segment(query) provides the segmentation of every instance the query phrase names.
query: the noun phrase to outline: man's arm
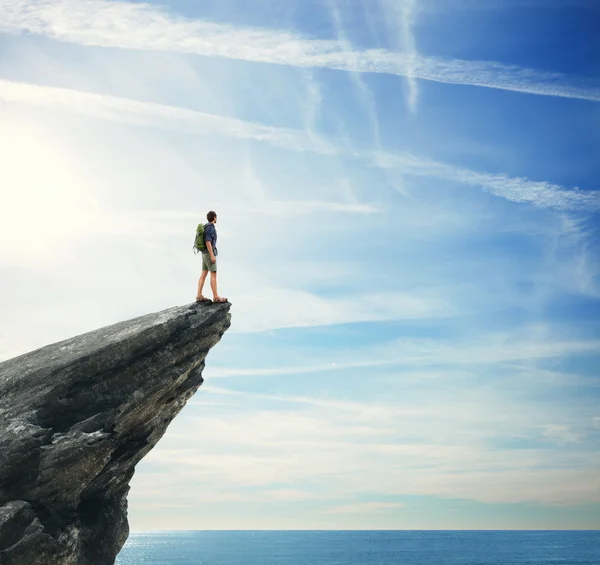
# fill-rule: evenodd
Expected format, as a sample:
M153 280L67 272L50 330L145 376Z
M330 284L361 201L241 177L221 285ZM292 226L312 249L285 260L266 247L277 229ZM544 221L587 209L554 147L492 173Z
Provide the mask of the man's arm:
M213 247L211 242L207 240L206 243L206 247L210 255L211 262L214 263L216 262L216 258L214 254Z
M212 263L216 263L216 258L214 252L215 234L215 230L214 225L209 223L206 227L205 232L205 244L210 257Z

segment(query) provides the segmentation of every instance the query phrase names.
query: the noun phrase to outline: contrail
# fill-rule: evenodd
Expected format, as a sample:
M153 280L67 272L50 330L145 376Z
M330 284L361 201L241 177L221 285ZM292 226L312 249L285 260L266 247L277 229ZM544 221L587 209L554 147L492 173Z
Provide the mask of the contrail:
M302 131L280 128L187 109L105 95L88 93L69 89L41 86L0 80L0 100L30 104L55 110L79 113L102 119L203 135L222 135L242 139L248 139L295 151L307 151L327 155L344 155L344 150L333 142L314 137ZM396 155L377 152L373 154L360 154L346 155L383 168L392 168L406 175L434 177L478 187L512 202L527 203L543 208L590 211L600 209L600 193L567 188L559 185L500 174L479 172L408 154Z
M306 39L293 33L232 26L185 18L143 3L118 2L113 0L0 0L0 30L13 33L26 32L80 45L114 47L128 49L169 51L301 67L314 67L366 73L383 73L436 82L476 86L540 95L600 101L600 84L586 79L487 61L473 61L422 56L413 51L399 52L377 49L359 51L346 48L339 41Z
M323 141L306 136L303 132L244 121L233 118L176 107L99 94L90 93L64 88L50 87L0 80L0 100L25 103L57 110L79 113L113 121L149 126L204 135L215 134L266 142L272 145L296 151L310 151L324 154L337 153L337 149Z

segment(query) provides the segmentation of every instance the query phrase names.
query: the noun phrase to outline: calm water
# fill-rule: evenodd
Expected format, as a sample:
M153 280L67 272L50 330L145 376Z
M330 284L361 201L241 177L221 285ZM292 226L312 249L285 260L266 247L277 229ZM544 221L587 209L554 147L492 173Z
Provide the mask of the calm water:
M348 565L534 565L542 564L563 565L600 565L600 531L564 532L520 532L498 531L491 532L455 531L373 531L367 532L345 531L194 531L132 534L117 561L118 565L333 565L341 564Z

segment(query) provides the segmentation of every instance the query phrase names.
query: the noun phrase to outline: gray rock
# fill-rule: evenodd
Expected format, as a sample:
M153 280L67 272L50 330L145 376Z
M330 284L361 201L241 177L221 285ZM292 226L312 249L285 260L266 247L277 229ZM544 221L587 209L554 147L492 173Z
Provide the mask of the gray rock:
M111 565L128 536L127 495L135 466L157 443L172 420L201 384L205 357L230 325L229 303L178 307L117 324L48 346L0 364L0 565Z

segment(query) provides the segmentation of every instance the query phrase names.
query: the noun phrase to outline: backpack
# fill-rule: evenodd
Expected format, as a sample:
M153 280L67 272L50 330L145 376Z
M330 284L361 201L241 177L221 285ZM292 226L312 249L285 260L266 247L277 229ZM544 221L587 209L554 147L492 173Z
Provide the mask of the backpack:
M197 226L193 249L195 253L202 252L206 252L206 246L204 236L205 226L202 222Z

